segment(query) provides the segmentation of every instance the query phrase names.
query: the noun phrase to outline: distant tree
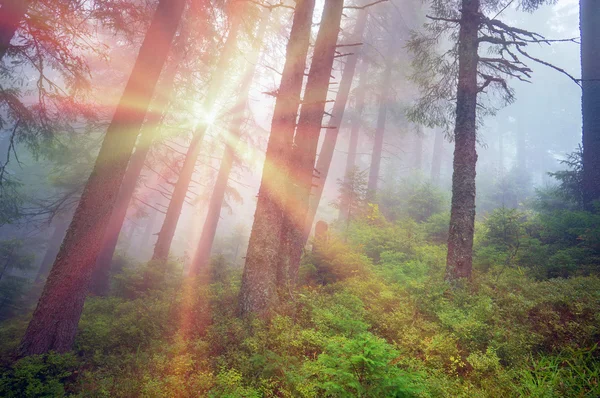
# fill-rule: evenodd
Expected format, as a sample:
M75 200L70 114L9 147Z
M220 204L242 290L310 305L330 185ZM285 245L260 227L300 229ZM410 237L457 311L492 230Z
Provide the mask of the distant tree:
M336 97L335 102L328 125L328 128L325 133L324 141L315 166L316 174L313 180L314 188L311 194L309 211L306 222L304 234L306 240L310 233L328 175L334 153L338 135L344 116L354 78L356 68L360 55L362 51L361 46L368 19L368 11L362 8L358 10L358 16L354 27L354 31L340 49L349 51L343 70L338 91ZM354 143L357 143L357 136L358 130L356 130ZM354 158L350 162L354 165ZM354 157L356 150L354 147ZM348 157L352 157L349 152Z
M25 253L22 240L14 240L0 241L0 321L8 316L12 315L22 301L22 297L25 292L29 281L27 273L34 268L34 257Z
M345 212L341 218L348 225L353 221L361 217L365 212L367 208L367 170L361 172L355 166L343 180L338 180L338 190L339 194L337 202L332 204L341 211Z
M239 89L239 96L231 110L233 118L229 126L229 133L225 138L225 150L222 158L214 188L208 206L206 219L202 229L201 236L190 269L190 275L196 275L201 273L209 263L211 251L214 241L217 228L228 187L230 175L236 159L236 153L238 152L245 116L244 110L246 109L251 85L255 74L260 52L270 15L270 9L262 15L250 52L245 72L242 77Z
M583 123L583 199L586 210L591 211L598 211L598 207L594 206L594 202L600 200L600 113L598 109L600 102L600 26L598 22L600 18L600 2L593 0L580 0L581 51L582 83L583 94L582 99Z
M20 355L25 356L46 353L50 351L65 352L71 350L96 259L101 248L102 240L119 188L158 78L165 62L185 6L185 0L168 1L160 0L120 102L116 110L103 142L93 171L87 183L56 260L48 277L38 304L20 346ZM131 104L137 104L132 109Z

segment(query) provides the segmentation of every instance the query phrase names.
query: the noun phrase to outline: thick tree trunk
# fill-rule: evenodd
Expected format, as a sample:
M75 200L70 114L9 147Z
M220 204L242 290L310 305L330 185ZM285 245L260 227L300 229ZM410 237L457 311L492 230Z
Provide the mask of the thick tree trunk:
M447 280L451 281L461 278L470 278L472 269L472 254L475 214L475 197L476 189L475 185L477 154L476 149L476 106L478 89L477 80L478 54L479 0L463 0L459 37L459 75L458 79L455 133L455 146L453 170L451 214L449 233L446 275Z
M383 147L388 104L391 81L391 71L392 73L391 61L388 60L382 81L382 85L380 91L380 99L378 116L373 148L371 162L367 187L368 191L368 199L370 202L374 202L376 198L381 162Z
M58 215L59 219L55 223L54 230L50 238L43 258L35 280L35 285L43 281L50 271L59 251L71 219L63 215Z
M278 286L287 291L287 287L295 283L296 276L305 244L305 228L309 207L309 202L315 166L316 155L323 119L339 31L343 7L343 0L325 0L324 8L322 17L309 72L294 142L294 149L292 155L290 184L288 184L288 201L282 231L278 270Z
M20 354L24 356L45 353L52 350L62 353L71 350L96 258L101 248L103 236L136 140L160 73L166 59L185 6L185 0L160 0L120 102L116 110L103 142L93 171L90 176L53 267L48 277L40 299L21 344Z
M581 49L582 81L583 92L582 99L583 127L583 191L584 207L589 211L594 211L594 201L600 200L600 77L600 4L597 0L580 0Z
M21 22L24 19L31 0L4 0L0 9L0 60L3 58L10 46L10 43L16 32Z
M159 233L153 254L152 261L165 262L168 258L171 246L194 172L204 136L210 125L209 120L201 120L194 132L187 151L185 159L173 191L162 227ZM237 38L242 22L238 14L233 19L233 23L217 65L213 73L204 102L202 110L208 119L212 119L216 110L216 104L225 79L226 73L237 48Z
M268 315L271 306L277 301L276 284L278 256L285 204L285 192L284 187L288 177L288 170L305 68L315 0L297 0L290 35L286 51L286 59L277 96L259 193L244 269L240 294L240 310L243 315L254 313L260 315Z
M441 167L443 154L444 134L443 130L437 129L435 132L434 144L432 160L431 175L431 180L433 184L438 185L440 184Z
M140 136L139 142L131 158L126 172L104 236L102 248L98 256L90 287L91 292L95 295L104 296L108 293L110 282L110 274L111 264L118 241L119 235L123 227L129 205L136 189L136 185L145 163L146 158L155 139L159 133L159 127L172 95L174 81L178 67L178 59L174 59L165 71L162 82L158 85L154 109L148 116Z
M350 138L348 148L348 155L346 161L344 180L344 184L349 184L351 174L356 166L356 157L358 146L360 130L362 125L362 114L364 109L366 93L366 84L368 68L368 64L366 60L362 60L360 68L358 86L356 90L355 108L351 122ZM344 221L349 213L350 199L342 197L341 200L340 207L339 220Z
M247 105L249 93L259 59L260 49L269 19L270 13L266 13L263 17L254 40L254 44L249 56L247 70L243 77L239 92L241 93L231 113L235 115L229 129L230 133L226 136L225 151L220 166L214 189L208 206L207 215L193 261L190 270L190 275L198 275L207 269L213 244L230 175L234 163L236 151L241 136L244 119L244 111Z
M318 159L316 165L316 175L313 179L313 189L311 193L309 212L307 216L304 234L304 242L308 239L327 179L332 160L334 153L340 127L342 123L359 56L360 50L356 48L353 55L349 55L344 67L339 88L329 122L330 128L327 129ZM367 22L368 14L367 10L360 10L352 36L349 40L349 43L361 43Z

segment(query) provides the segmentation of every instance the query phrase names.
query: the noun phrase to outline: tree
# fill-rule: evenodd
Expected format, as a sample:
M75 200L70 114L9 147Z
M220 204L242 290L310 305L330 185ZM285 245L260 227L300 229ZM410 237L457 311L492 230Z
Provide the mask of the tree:
M159 233L152 258L153 261L163 262L167 260L179 219L194 172L204 136L216 116L216 102L219 98L220 91L227 75L228 67L234 58L237 47L237 41L244 15L241 10L236 10L232 16L231 27L217 64L212 74L210 83L200 111L202 115L198 126L194 130L185 158L172 194L163 224Z
M147 156L154 142L158 135L161 122L166 114L172 98L174 89L174 82L180 61L178 53L184 51L180 48L182 39L180 36L174 46L175 55L163 73L163 78L157 89L157 96L153 110L149 114L141 131L139 142L130 160L120 188L119 193L108 224L103 240L102 248L97 258L91 285L91 292L96 295L103 296L107 294L109 289L111 263L115 252L119 236L123 226L131 200L133 196Z
M432 156L431 171L431 180L435 185L439 185L440 180L442 159L444 151L444 133L441 129L437 129L434 132L434 144Z
M510 26L496 18L507 6L496 0L463 0L450 2L434 0L432 6L435 15L429 17L433 22L428 25L429 36L414 35L409 45L415 54L414 65L420 74L414 78L420 86L424 95L408 114L413 120L423 122L430 126L438 125L454 130L455 145L453 171L451 215L448 245L446 279L452 281L463 278L470 278L472 269L472 254L475 212L475 183L477 156L477 127L483 115L495 113L495 105L478 103L478 95L494 88L500 89L503 104L513 102L514 96L507 83L509 76L528 82L532 71L522 60L532 61L551 67L577 81L563 70L528 54L526 50L527 45L533 43L549 44L553 41L533 32ZM441 35L448 32L455 45L440 58L431 54ZM532 11L547 1L541 0L523 0L518 3L525 11ZM491 56L479 56L479 48L486 48ZM486 17L485 12L497 12L493 18Z
M308 50L314 5L314 0L297 0L290 35L286 50L286 59L282 74L280 86L276 93L276 101L258 198L242 279L240 294L240 310L243 315L254 314L267 315L272 305L277 302L276 285L279 245L285 207L285 183L288 176L288 170L304 74Z
M600 114L597 109L600 104L600 26L598 22L600 15L600 3L593 0L580 0L580 9L581 49L582 80L583 142L583 179L584 201L585 208L590 211L595 211L594 201L600 200Z
M49 275L41 296L20 346L21 356L47 353L49 351L65 352L71 350L95 262L101 247L102 239L132 151L159 76L165 62L185 6L185 0L160 0L142 45L130 77L102 144L94 169L87 183L56 260Z
M234 117L230 125L229 132L225 138L225 151L219 169L214 189L208 206L206 219L202 230L201 235L190 270L190 275L197 275L207 268L208 264L226 192L231 171L233 167L241 136L244 119L244 111L246 107L251 86L256 70L261 46L269 19L270 9L263 16L254 39L247 67L239 89L240 94L231 111Z
M367 61L363 59L360 67L358 84L356 90L355 107L352 115L350 137L348 148L348 154L346 160L344 179L344 183L346 184L350 183L350 177L354 172L360 131L362 126L362 122L361 118L365 104L365 98L366 94L368 65ZM348 206L351 204L342 197L340 200L339 209L339 219L343 221L345 216L349 211Z
M10 43L25 15L29 6L30 0L4 0L0 9L0 59L3 58L10 46Z
M306 243L305 229L306 221L309 210L309 202L313 178L317 148L320 135L327 97L343 9L343 0L326 0L309 72L298 123L290 165L290 182L287 186L287 203L281 237L281 245L279 250L278 279L279 287L284 288L294 284L302 255L302 251Z
M316 175L313 180L314 188L311 194L309 212L307 216L304 234L306 240L309 236L325 185L334 153L338 135L343 119L350 92L361 50L355 47L361 44L367 23L368 11L360 8L354 30L348 42L353 53L349 54L344 66L339 88L329 122L329 126L326 131L324 141L316 165ZM354 137L357 145L357 136ZM345 45L340 48L347 48Z
M375 200L379 178L385 131L385 127L387 118L388 102L389 101L392 72L392 65L391 60L387 59L385 62L385 69L382 77L380 91L379 106L376 129L371 159L371 163L369 171L368 184L369 199L372 203Z

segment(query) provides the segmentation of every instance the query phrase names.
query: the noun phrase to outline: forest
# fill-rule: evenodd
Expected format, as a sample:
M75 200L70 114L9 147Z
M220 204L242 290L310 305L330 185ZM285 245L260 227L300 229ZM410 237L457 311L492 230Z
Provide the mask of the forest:
M0 397L600 397L600 0L0 0Z

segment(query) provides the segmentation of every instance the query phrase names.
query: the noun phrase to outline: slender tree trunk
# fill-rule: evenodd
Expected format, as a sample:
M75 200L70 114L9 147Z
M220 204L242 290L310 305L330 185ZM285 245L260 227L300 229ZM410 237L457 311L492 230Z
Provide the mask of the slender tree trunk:
M266 13L263 17L254 40L254 44L251 51L246 72L243 77L239 92L241 93L232 111L235 116L230 126L230 134L226 138L225 151L221 163L215 185L208 207L207 215L196 252L190 270L190 275L197 275L206 269L210 259L210 255L213 244L230 175L234 163L236 151L241 136L244 119L244 111L247 105L250 88L255 74L261 47L268 22L270 13Z
M472 269L472 253L475 213L475 199L476 189L475 185L477 154L476 149L476 106L478 89L477 82L478 52L479 0L463 0L459 37L459 76L458 81L455 132L455 145L453 171L451 212L446 273L446 279L452 281L461 278L470 278Z
M441 168L443 154L444 134L443 130L437 129L435 132L434 144L432 160L431 177L432 183L438 186L440 182Z
M344 180L345 185L349 184L351 175L352 174L356 164L356 157L359 139L359 135L362 124L362 114L364 109L366 93L366 84L368 68L368 63L363 59L360 66L358 88L357 86L356 92L355 107L351 123L350 139L348 149L348 155L346 161ZM339 220L342 221L348 217L351 200L342 196L340 206Z
M338 92L329 122L330 128L327 129L316 166L316 175L313 179L313 190L311 194L309 212L307 216L304 234L304 241L308 239L327 179L336 144L339 131L343 118L355 73L356 67L360 52L358 48L356 48L353 55L349 55L344 67ZM352 36L349 41L351 43L361 43L367 22L368 14L367 10L359 10L359 14L357 20Z
M290 184L288 184L288 204L284 219L279 255L278 276L278 287L285 287L294 285L305 242L305 228L309 207L309 202L315 166L316 155L323 119L341 20L343 5L343 0L325 0L324 8L307 82L296 133L294 140L294 149L292 155ZM327 144L335 146L335 142Z
M148 247L154 230L154 226L157 218L157 212L153 210L147 222L145 228L144 233L141 240L140 245L141 248L145 248Z
M594 202L600 200L600 73L600 3L596 0L580 0L581 49L582 81L583 92L582 99L583 127L583 197L585 210L595 211Z
M418 171L422 170L423 162L423 139L424 139L422 130L420 125L415 133L414 150L414 163L413 168Z
M46 250L36 277L35 282L36 284L41 282L48 274L56 258L70 223L70 218L60 215L58 220L56 220L53 232L48 242L48 246Z
M194 172L204 136L210 125L209 120L201 120L199 125L195 130L188 148L185 159L173 191L162 227L159 233L153 254L152 261L165 262L168 258L171 246ZM207 119L211 119L216 111L216 103L228 72L228 67L235 55L238 34L241 27L241 20L237 14L233 19L233 23L217 65L214 71L202 109Z
M243 316L250 313L268 315L270 308L277 300L276 283L279 247L285 209L285 193L284 188L288 175L289 163L297 117L309 43L315 0L297 0L290 35L286 51L286 59L277 96L259 193L243 274L240 295L240 310Z
M96 259L100 251L105 230L142 123L160 73L166 59L185 6L185 0L160 0L120 102L116 110L101 147L96 163L85 188L56 260L48 277L36 309L21 343L20 354L24 356L45 353L52 350L62 353L71 350Z
M0 60L3 58L10 46L10 43L16 32L20 24L25 17L28 8L31 1L29 0L4 0L0 9Z
M388 104L391 81L391 71L392 73L391 61L388 61L385 69L380 93L381 97L380 99L378 116L373 148L371 162L367 187L368 191L368 201L375 202L380 171L381 162L383 147Z
M141 133L139 142L131 158L126 172L104 236L102 248L98 256L92 278L90 290L94 295L105 296L109 291L111 265L118 241L119 235L123 227L129 205L134 194L139 177L143 169L147 155L153 143L159 132L160 125L172 96L174 81L178 67L178 60L174 58L164 73L164 77L157 89L156 105L153 112L149 114Z

